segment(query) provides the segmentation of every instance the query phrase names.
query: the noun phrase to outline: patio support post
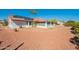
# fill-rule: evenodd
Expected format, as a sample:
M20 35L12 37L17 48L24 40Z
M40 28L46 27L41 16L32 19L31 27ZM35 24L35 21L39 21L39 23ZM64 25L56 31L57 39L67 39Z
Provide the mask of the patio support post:
M52 27L52 23L50 21L50 27Z
M29 20L28 22L28 28L29 26Z
M47 22L45 22L45 27L47 27Z

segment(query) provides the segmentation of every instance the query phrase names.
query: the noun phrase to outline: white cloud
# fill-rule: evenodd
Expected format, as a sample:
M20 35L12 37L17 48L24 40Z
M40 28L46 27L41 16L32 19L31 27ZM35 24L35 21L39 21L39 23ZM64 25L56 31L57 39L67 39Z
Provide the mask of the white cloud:
M37 9L42 8L48 8L46 9L50 8L49 9L55 8L53 9L63 8L67 9L66 8L72 9L73 8L79 8L79 0L0 0L0 8L3 8L1 9L6 8L14 8L19 9L17 8L21 9L19 8L30 9L34 9L39 8Z

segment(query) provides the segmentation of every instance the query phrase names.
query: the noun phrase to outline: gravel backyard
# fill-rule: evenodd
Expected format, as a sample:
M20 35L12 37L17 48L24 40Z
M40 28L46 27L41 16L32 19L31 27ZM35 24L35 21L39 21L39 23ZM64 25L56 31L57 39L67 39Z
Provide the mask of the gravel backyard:
M20 31L16 32L12 30L6 29L7 30L2 29L4 30L0 30L0 41L2 41L2 43L0 45L0 49L1 49L5 48L5 50L12 50L16 48L17 46L18 48L16 49L21 50L75 50L75 49L74 45L69 42L70 38L73 38L74 36L75 35L70 32L70 28L68 27L63 26L59 25L61 26L56 26L55 28L51 29L47 29L33 28L26 28L20 29L18 30ZM22 42L23 44L20 46L19 46ZM11 46L8 46L9 45ZM7 46L9 47L6 47Z

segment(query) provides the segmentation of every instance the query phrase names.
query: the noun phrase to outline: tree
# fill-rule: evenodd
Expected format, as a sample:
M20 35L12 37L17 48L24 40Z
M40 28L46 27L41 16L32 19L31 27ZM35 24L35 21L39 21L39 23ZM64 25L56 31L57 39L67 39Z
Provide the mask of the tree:
M3 25L6 26L8 25L8 22L5 18L4 21Z
M57 20L52 18L53 19L48 20L48 21L53 23L57 23Z

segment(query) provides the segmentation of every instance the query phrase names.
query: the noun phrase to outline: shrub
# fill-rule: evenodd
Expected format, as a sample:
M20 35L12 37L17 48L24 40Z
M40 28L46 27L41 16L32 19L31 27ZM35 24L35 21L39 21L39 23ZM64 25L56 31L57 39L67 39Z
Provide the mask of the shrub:
M79 34L76 34L76 36L74 38L76 45L79 45Z
M69 26L73 27L76 23L75 21L71 20L68 21L64 23L65 26Z
M16 32L20 31L16 28L13 30Z
M75 37L70 40L71 43L77 45L78 47L79 43L79 35L78 33Z
M3 26L8 26L8 22L5 18L4 21Z
M75 26L71 26L73 27L71 28L75 34L78 34L79 32L79 22L77 22L73 25Z
M73 21L74 20L70 20L64 23L65 26L70 26L72 31L74 34L78 34L79 32L79 22Z
M77 34L79 33L79 28L74 28L74 33Z
M75 35L78 39L79 37L79 33Z

